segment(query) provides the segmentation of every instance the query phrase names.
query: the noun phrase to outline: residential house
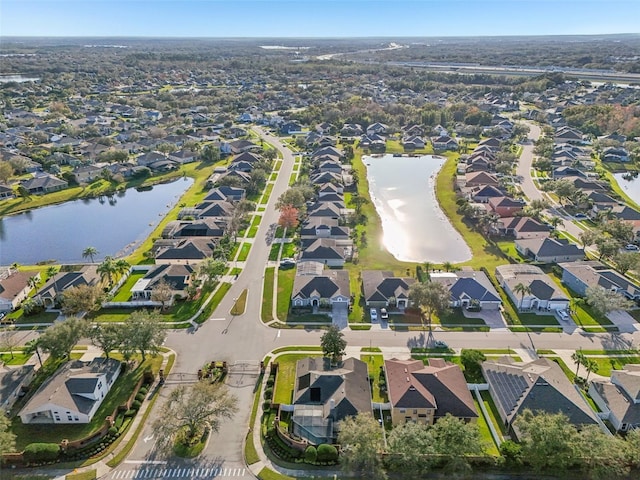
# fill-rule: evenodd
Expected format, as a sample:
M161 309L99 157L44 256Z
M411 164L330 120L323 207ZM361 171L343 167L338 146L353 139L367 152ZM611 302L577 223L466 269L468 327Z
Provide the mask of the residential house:
M495 272L496 279L519 310L544 310L548 311L555 310L567 310L570 300L551 278L547 275L537 266L525 264L509 264L496 267ZM528 288L530 292L518 292L516 287L520 284Z
M385 360L384 365L392 422L394 426L409 422L431 425L439 419L449 414L467 422L475 422L478 417L473 398L469 390L463 373L459 366L439 358L430 358L426 367L421 360Z
M556 143L563 143L582 144L586 143L583 133L576 129L567 126L563 126L558 129L555 134L554 139Z
M610 379L598 378L592 380L589 389L589 395L603 414L600 415L610 422L617 432L627 432L631 430L640 428L640 365L627 364L620 370L612 370Z
M325 443L331 444L336 441L341 421L358 414L372 412L371 390L368 374L367 364L355 358L349 358L337 366L332 366L328 358L310 357L297 361L293 397L292 433L314 445Z
M227 219L215 217L207 217L202 219L181 221L179 220L169 222L162 232L162 238L200 237L222 237L226 231L227 225Z
M505 191L495 186L491 185L486 185L482 186L473 187L467 191L467 197L471 200L478 203L489 203L489 200L493 198L503 198L505 195Z
M203 201L216 201L237 202L244 199L246 196L246 189L238 188L230 186L221 186L211 189Z
M550 235L551 228L547 225L543 224L531 217L505 217L498 220L495 229L500 235L507 236L512 236L518 239L544 238Z
M257 145L250 141L241 139L231 142L230 141L231 153L236 154L251 151L259 151L263 148L259 146L261 145Z
M406 277L395 277L391 271L371 270L364 270L361 274L363 295L366 307L383 308L394 307L403 310L409 306L409 289L412 284L416 282L416 278Z
M14 193L12 188L9 186L0 184L0 200L5 199L9 199L14 197Z
M615 162L622 163L630 161L629 153L625 148L619 147L608 147L603 150L601 155L602 161L607 162Z
M502 303L499 295L484 272L466 269L454 272L434 272L430 274L431 281L442 283L449 291L451 295L451 302L450 306L456 308L465 308L475 305L488 310L495 310L499 309Z
M121 370L121 362L113 359L96 358L90 362L85 362L74 360L67 362L42 384L20 411L19 415L23 424L85 424L90 422L119 375Z
M0 414L4 414L10 410L17 400L23 396L27 390L29 385L35 376L35 365L24 365L17 367L10 368L0 364Z
M348 242L352 243L350 236L350 227L340 226L338 220L334 218L324 217L310 217L301 224L300 238L303 240L322 238L332 238L336 240L348 241Z
M38 293L33 297L42 301L46 308L54 308L59 302L60 295L69 288L85 285L94 286L100 282L100 277L97 271L97 266L93 265L85 265L76 271L66 272L59 272L47 280L47 282L40 289Z
M375 122L367 127L366 132L367 135L386 135L388 131L389 127L387 125L377 122Z
M347 259L351 259L352 248L347 246L338 246L336 240L329 238L321 238L314 241L303 251L298 261L315 261L323 263L329 267L342 267Z
M98 167L94 165L85 165L83 166L78 166L73 169L72 173L76 182L80 184L85 183L90 183L97 179L101 178L103 169Z
M302 133L303 127L299 123L294 121L290 121L282 124L279 129L281 134L286 135L290 135Z
M39 283L40 279L40 272L17 271L10 267L5 275L0 276L0 312L9 312L17 309L20 305L28 296L32 289L29 282L32 277Z
M515 199L504 196L502 197L495 197L489 198L488 203L489 207L494 213L500 217L512 217L523 210L526 205L523 199Z
M492 151L496 153L500 150L502 142L498 138L490 137L492 138L487 138L483 140L478 143L478 147L486 146L487 147Z
M192 265L170 264L161 264L153 267L141 278L137 280L131 289L132 300L149 300L153 299L154 288L163 281L169 285L172 292L171 299L167 304L171 304L176 297L187 298L187 288L191 283L192 279L197 273Z
M199 204L195 207L195 217L199 219L210 217L228 217L232 216L235 209L235 207L232 203L224 201L207 201Z
M563 269L562 278L562 282L568 287L579 295L585 296L588 288L598 286L608 290L615 291L632 300L640 300L640 286L628 278L611 268L597 261L580 261L582 262L564 263L558 265Z
M434 150L457 150L459 146L457 140L447 135L440 135L442 136L434 137L431 139Z
M319 172L321 173L310 174L310 180L311 184L316 185L322 185L327 183L340 184L342 183L342 175L331 172Z
M499 181L497 177L490 173L481 171L477 172L467 173L464 178L463 186L468 187L484 186L488 185L495 186L495 187L499 186Z
M348 270L326 270L320 275L316 276L296 275L294 282L291 299L293 307L303 307L307 306L316 307L329 307L333 308L336 304L346 308L350 303L350 297L351 299Z
M424 139L420 136L407 136L402 138L402 145L405 150L416 150L425 148L426 143Z
M584 398L569 380L558 364L547 358L541 358L528 362L516 362L510 357L506 356L494 361L486 361L482 363L483 374L489 387L489 392L497 408L500 418L514 439L520 439L520 432L516 425L517 418L526 409L536 412L543 412L552 414L561 413L567 417L570 424L579 428L586 425L598 425L596 415Z
M179 164L183 164L195 162L198 158L198 153L190 150L183 150L185 149L171 153L168 158L174 162Z
M350 137L361 136L364 132L362 126L358 124L344 124L340 131L340 135Z
M191 237L183 239L176 245L170 245L159 249L155 256L155 262L157 265L164 264L177 264L190 265L197 264L206 259L211 257L216 245L215 241L208 237Z
M135 158L136 162L139 166L144 166L148 167L156 162L163 161L167 160L167 158L164 154L157 152L154 151L145 153Z
M42 174L28 180L22 181L22 186L31 194L45 194L61 190L68 187L68 182L49 174Z
M515 248L525 258L529 257L538 262L547 263L572 262L583 260L585 255L583 249L565 239L558 239L550 237L542 238L520 239L515 241Z
M364 135L361 137L359 145L361 148L368 149L373 152L384 152L386 149L386 138L380 135L376 134L369 135Z

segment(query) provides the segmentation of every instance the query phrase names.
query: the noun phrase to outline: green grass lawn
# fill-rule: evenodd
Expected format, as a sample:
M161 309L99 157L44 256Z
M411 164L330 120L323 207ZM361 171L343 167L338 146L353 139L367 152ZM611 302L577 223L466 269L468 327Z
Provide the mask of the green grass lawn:
M296 364L298 360L309 357L317 357L322 355L320 354L309 353L307 354L285 354L277 357L274 361L279 364L277 377L275 385L273 401L275 403L291 404L293 397L293 390L295 382L295 378Z
M244 289L240 295L237 299L230 312L231 315L242 315L244 312L246 307L246 303L248 291L247 289Z
M485 407L493 424L500 435L503 437L508 433L506 427L502 421L499 414L496 406L488 391L481 391L480 393Z
M17 415L13 420L11 429L16 436L16 447L19 452L28 444L35 441L42 442L59 442L63 439L75 440L87 436L102 425L106 416L110 415L118 405L124 403L131 393L135 385L147 367L151 367L154 372L158 371L162 362L162 356L158 355L154 357L148 357L146 361L140 364L134 369L121 373L90 423L79 425L55 425L47 424L27 425L23 424ZM122 359L117 354L113 354L111 358Z
M53 323L59 315L57 312L42 312L38 314L29 316L25 316L22 309L20 309L8 316L10 318L14 318L16 319L15 323L18 325L23 324L44 324ZM12 316L16 313L16 317Z
M598 365L598 371L592 373L596 373L599 375L610 376L612 370L618 370L623 369L626 364L640 364L640 355L629 355L631 356L601 358L595 357L587 357L591 360L595 361ZM586 373L585 369L581 366L580 376L586 377Z
M298 172L293 172L290 176L289 182L288 183L289 185L293 185L296 182L298 174L296 173Z
M248 238L255 238L256 235L259 227L260 222L262 217L258 215L255 215L252 220L252 222L247 235Z
M271 245L271 247L269 257L269 261L276 261L278 260L278 256L280 249L280 245L279 243L275 243Z
M212 299L203 311L196 320L197 323L204 323L217 307L228 291L231 288L232 284L227 282L223 282L218 289L214 295Z
M384 359L383 355L369 354L364 354L360 356L360 360L361 360L367 363L369 375L373 377L372 390L372 398L373 402L382 403L388 402L388 397L386 393L380 392L379 383L379 376L384 363Z
M129 276L125 282L120 288L114 297L112 301L117 302L126 302L130 300L131 296L131 289L139 279L144 277L147 272L143 272L133 271Z
M295 255L297 248L294 242L290 242L282 244L282 249L281 258L291 258Z
M13 366L24 365L29 359L34 354L26 354L20 351L14 349L13 354L13 359L11 353L4 353L0 354L0 362L1 362L9 366Z
M251 244L249 243L243 243L240 249L240 251L237 258L237 261L246 261L249 254L249 252L251 248Z
M460 308L455 308L450 310L439 318L435 317L437 319L433 323L439 322L442 326L447 327L454 327L460 325L469 325L486 326L486 323L480 318L468 318L464 316Z
M278 269L277 300L276 308L277 314L277 318L282 321L286 321L289 314L289 309L295 276L295 269L285 269L287 270Z
M267 204L270 196L273 189L274 184L270 183L268 184L267 184L266 188L260 200L260 204Z
M497 446L494 440L490 430L480 408L479 404L477 400L474 395L474 402L478 415L477 423L476 424L483 440L485 445L487 454L495 457L499 456L499 451Z
M265 271L264 281L263 288L263 294L261 312L261 317L263 322L270 322L273 318L273 299L274 279L275 267L268 267Z

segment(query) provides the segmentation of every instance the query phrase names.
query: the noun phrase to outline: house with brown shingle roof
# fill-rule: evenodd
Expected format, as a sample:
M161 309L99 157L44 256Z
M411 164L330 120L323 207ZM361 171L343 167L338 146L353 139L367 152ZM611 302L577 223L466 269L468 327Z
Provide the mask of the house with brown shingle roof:
M20 305L27 297L32 288L29 284L29 279L34 276L39 283L40 279L40 273L27 272L19 271L9 268L7 276L0 277L0 312L8 312L17 309Z
M394 426L408 422L415 422L430 425L448 414L468 422L475 422L478 416L473 400L462 371L459 366L438 358L430 358L426 366L419 360L386 360L384 366L391 409L392 422Z

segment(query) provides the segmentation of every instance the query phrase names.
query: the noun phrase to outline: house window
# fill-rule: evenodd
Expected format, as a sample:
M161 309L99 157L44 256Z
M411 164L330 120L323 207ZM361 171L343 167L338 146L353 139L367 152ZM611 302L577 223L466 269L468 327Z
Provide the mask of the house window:
M79 417L78 416L74 416L74 421L79 421Z
M68 420L69 421L73 421L73 417L70 415L67 416Z
M399 412L402 413L406 413L406 409L400 409Z

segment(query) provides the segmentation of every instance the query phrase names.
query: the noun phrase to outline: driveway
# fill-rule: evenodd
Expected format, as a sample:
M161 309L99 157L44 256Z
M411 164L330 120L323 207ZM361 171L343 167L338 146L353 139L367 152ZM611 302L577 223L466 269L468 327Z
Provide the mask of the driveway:
M615 311L608 314L607 317L610 320L618 327L619 332L625 332L632 333L640 330L636 321L628 312L624 311Z
M490 310L484 309L479 312L472 312L462 309L463 315L467 318L479 318L483 320L492 330L497 329L507 329L507 326L502 315L500 310Z
M332 312L331 316L333 325L335 325L340 330L348 328L348 307L346 303L341 302L339 303L333 303L332 308Z

